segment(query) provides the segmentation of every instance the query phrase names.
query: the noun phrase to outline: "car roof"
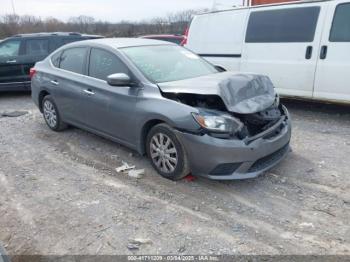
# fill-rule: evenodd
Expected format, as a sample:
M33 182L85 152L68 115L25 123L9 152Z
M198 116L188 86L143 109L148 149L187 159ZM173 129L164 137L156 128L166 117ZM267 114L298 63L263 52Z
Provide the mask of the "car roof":
M136 38L105 38L101 39L95 39L76 42L65 46L66 47L71 46L71 47L80 45L85 44L92 46L100 46L111 47L116 49L128 47L148 46L165 45L172 45L176 46L176 44L164 41L150 39Z
M85 38L92 37L100 38L103 36L97 35L93 35L83 34L75 32L43 32L41 33L33 33L23 34L19 34L9 37L10 38L23 38L42 37L60 36L67 37L81 37Z

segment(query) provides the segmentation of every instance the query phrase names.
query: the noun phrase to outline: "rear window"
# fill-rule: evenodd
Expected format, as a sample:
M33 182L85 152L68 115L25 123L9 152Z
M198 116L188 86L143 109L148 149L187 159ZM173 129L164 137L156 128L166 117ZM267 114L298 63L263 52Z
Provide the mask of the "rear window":
M31 40L27 40L26 43L26 54L35 56L36 55L45 55L49 54L49 40L41 39L35 39Z
M83 74L86 58L87 48L81 47L77 47L79 48L74 48L68 49L64 51L63 52L60 59L60 68L69 71L80 74Z
M350 42L350 4L346 3L348 4L342 4L337 6L335 13L332 27L330 37L330 41L333 42Z
M249 19L246 37L246 43L273 43L296 42L313 42L320 10L320 7L306 7L304 8L290 8L286 9L252 12Z

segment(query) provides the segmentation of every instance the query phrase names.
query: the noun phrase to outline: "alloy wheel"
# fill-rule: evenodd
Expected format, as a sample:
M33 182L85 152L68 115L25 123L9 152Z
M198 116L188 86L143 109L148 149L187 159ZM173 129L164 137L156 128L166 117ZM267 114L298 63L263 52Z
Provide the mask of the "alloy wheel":
M150 150L151 158L155 166L161 171L167 174L174 172L177 166L178 162L178 154L174 142L166 135L162 133L157 133L150 139Z
M45 119L47 123L51 128L55 128L57 124L57 114L54 106L52 102L48 100L47 99L44 103L43 110Z

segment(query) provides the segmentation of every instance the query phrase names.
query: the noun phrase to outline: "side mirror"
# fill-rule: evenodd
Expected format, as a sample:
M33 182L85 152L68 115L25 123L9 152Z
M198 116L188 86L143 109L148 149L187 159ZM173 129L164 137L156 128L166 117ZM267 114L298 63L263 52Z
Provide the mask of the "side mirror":
M109 75L107 78L107 83L112 86L130 86L131 84L131 80L130 78L127 74L123 73L117 73L115 74Z
M228 71L224 68L218 65L213 66L220 72L225 72Z

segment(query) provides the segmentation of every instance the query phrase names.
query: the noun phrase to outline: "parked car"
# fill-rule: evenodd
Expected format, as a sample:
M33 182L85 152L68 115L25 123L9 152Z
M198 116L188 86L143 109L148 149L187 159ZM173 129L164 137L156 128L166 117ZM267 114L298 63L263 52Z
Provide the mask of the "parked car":
M322 100L345 102L350 103L350 51L350 0L335 0L333 1L303 1L285 4L248 7L197 15L193 20L189 28L187 44L185 46L214 64L230 70L241 71L251 71L269 76L275 85L280 95L300 97Z
M39 33L35 34L23 34L10 37L0 42L0 91L17 91L30 90L30 83L29 70L37 62L44 59L48 54L65 44L77 41L89 39L101 38L101 36L89 35L84 35L77 33Z
M179 179L190 173L220 180L253 178L279 163L288 154L291 135L291 125L289 115L286 108L280 104L279 99L269 78L261 75L226 72L221 73L212 65L195 54L180 46L162 41L141 39L119 39L115 38L84 41L67 45L61 48L31 69L32 81L32 98L41 111L48 126L55 131L60 131L71 125L87 130L120 143L137 151L141 154L147 153L153 166L161 176L174 180Z
M148 35L142 36L139 38L149 39L165 41L173 43L180 45L182 45L183 44L185 40L185 36L183 35L166 35L162 34L164 35Z

